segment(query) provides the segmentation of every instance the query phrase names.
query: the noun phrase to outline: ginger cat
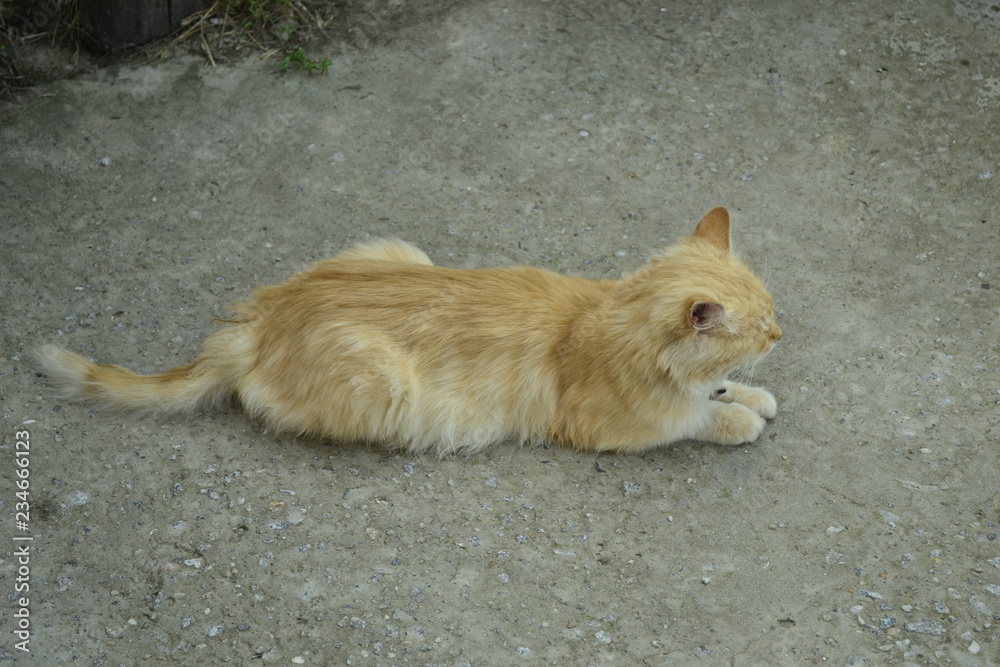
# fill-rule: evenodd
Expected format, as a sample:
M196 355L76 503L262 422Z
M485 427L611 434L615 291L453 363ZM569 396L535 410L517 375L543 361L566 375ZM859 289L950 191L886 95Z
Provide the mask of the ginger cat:
M440 455L476 451L501 440L548 441L583 450L634 452L688 438L733 445L754 441L777 408L769 392L725 379L736 368L751 369L781 338L770 296L754 274L730 253L730 214L718 207L703 217L692 234L620 280L590 281L529 267L459 270L434 266L424 252L399 240L369 242L317 263L280 285L258 288L227 325L207 338L195 363L145 377L117 366L97 364L51 344L38 351L43 370L65 396L106 407L156 412L188 410L235 395L249 413L282 430L317 435L331 440L377 442Z

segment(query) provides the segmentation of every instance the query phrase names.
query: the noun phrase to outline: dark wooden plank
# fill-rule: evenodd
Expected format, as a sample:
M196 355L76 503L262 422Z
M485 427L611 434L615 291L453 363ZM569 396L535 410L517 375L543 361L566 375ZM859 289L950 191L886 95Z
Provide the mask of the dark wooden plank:
M78 9L81 22L87 32L92 46L102 52L139 45L157 38L163 37L180 28L183 19L193 13L206 8L212 4L212 0L78 0Z

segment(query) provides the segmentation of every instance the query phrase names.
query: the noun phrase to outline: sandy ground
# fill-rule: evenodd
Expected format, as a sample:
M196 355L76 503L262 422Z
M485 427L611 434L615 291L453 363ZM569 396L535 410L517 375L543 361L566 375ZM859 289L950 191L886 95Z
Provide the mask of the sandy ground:
M1000 217L1000 11L989 2L615 2L486 0L463 3L376 4L347 17L349 39L333 42L328 75L275 74L272 61L209 66L190 56L136 69L121 67L42 86L0 110L2 488L0 658L21 661L26 646L38 664L300 664L333 665L687 664L1000 665L1000 356ZM148 373L187 362L232 302L358 240L384 235L409 239L447 267L529 264L592 278L618 276L682 234L715 204L731 208L737 252L768 279L786 336L754 377L778 396L779 414L755 445L736 449L691 442L633 457L506 445L475 456L445 460L303 440L268 432L233 409L169 418L111 417L54 399L32 367L30 349L46 341ZM18 431L30 433L30 520L23 530L15 522Z

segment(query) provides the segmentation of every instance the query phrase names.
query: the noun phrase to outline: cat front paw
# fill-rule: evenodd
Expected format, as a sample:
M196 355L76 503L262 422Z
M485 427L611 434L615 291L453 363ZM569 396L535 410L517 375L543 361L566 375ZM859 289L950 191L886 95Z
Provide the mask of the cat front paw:
M758 387L753 387L729 381L725 381L723 385L724 392L718 395L718 400L728 403L737 403L745 406L765 419L771 419L775 417L777 412L777 404L775 398L770 392Z
M771 419L775 417L777 412L777 405L775 397L769 392L761 388L750 388L750 392L744 396L744 400L740 402L749 408L765 419Z
M732 403L725 405L719 405L714 411L711 429L708 439L719 444L732 445L738 445L752 442L758 438L766 424L765 419L745 405L738 403Z

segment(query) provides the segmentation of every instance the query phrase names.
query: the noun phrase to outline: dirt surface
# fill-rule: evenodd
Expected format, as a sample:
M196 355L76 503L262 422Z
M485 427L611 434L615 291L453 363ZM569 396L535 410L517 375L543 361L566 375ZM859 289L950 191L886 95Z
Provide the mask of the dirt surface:
M0 295L2 474L0 658L21 662L28 647L37 664L303 664L328 665L694 664L1000 665L1000 302L1000 138L1000 12L989 2L607 2L536 1L357 4L329 48L332 63L326 76L273 72L273 62L254 59L213 68L187 55L153 66L112 68L34 89L0 110ZM633 457L506 445L472 457L443 460L272 434L234 410L168 418L103 415L54 399L32 367L30 350L46 341L147 373L186 363L232 302L358 240L387 235L411 240L447 267L529 264L592 278L618 276L682 234L715 204L733 211L735 248L768 280L785 337L754 378L777 395L780 412L755 445L736 449L690 442ZM30 470L30 519L23 530L15 523L18 459ZM30 433L30 458L16 451L19 431ZM14 631L30 626L27 645Z

